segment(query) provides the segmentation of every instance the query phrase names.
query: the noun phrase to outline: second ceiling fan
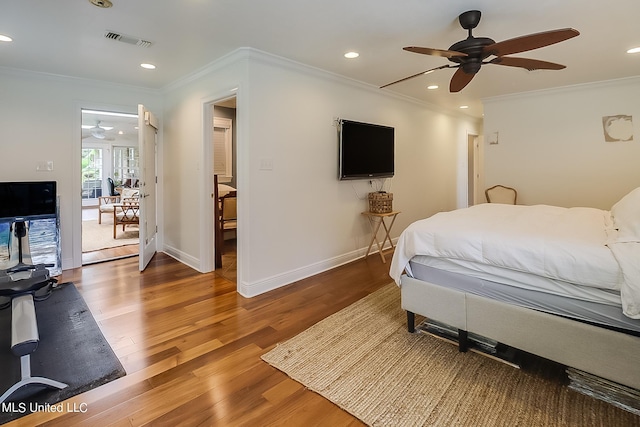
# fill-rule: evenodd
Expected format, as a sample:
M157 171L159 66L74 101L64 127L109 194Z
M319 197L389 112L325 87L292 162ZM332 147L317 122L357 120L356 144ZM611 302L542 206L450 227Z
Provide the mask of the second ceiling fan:
M447 50L412 46L402 48L410 52L434 56L445 57L458 65L449 64L430 69L401 79L385 85L381 88L405 81L436 70L447 68L458 68L450 81L450 92L459 92L470 82L484 64L491 64L523 68L530 70L544 69L549 70L559 70L565 68L564 65L540 60L506 56L513 54L536 49L564 41L580 34L577 30L569 28L554 30L522 36L500 42L496 42L489 38L472 36L472 30L477 27L481 17L481 11L472 10L462 13L459 17L460 26L468 31L468 38L454 44ZM496 57L487 61L490 56Z

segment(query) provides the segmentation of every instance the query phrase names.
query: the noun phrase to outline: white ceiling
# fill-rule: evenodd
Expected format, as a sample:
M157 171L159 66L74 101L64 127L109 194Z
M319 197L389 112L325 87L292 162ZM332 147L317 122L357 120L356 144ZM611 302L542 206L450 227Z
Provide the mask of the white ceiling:
M10 35L14 41L0 44L0 66L109 81L159 89L241 47L251 47L348 77L377 87L415 73L449 63L447 59L404 52L401 47L413 45L444 49L468 36L456 20L459 13L472 9L482 10L482 19L474 34L500 41L527 34L567 27L576 28L582 35L570 40L523 54L514 55L565 64L567 68L560 71L527 71L519 68L485 65L475 79L458 94L448 94L448 81L455 70L445 69L385 89L453 109L464 103L472 106L466 113L481 116L480 98L640 75L640 55L625 54L627 49L640 45L640 34L637 23L640 10L639 0L613 0L609 2L578 0L539 0L535 1L493 0L464 1L460 0L269 0L113 0L113 8L101 9L84 0L22 0L3 3L0 15L0 34ZM152 46L146 48L109 40L103 36L107 30L152 41ZM360 57L354 60L346 60L342 55L349 50L359 51ZM158 69L150 71L139 68L141 62L152 62ZM427 84L439 84L440 90L426 90Z
M102 112L94 110L83 110L82 115L82 139L84 144L106 143L130 145L138 143L138 121L137 117L133 117L113 115L114 112ZM103 129L104 138L96 138L92 132L93 128L99 127Z

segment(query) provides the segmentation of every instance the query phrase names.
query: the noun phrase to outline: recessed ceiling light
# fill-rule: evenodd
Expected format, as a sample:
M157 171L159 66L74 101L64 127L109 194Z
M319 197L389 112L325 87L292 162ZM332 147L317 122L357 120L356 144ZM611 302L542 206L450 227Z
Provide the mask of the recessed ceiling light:
M433 90L437 89L440 87L437 85L430 85L426 87L428 88L426 89Z
M344 54L345 58L351 59L359 57L359 53L352 51Z
M463 105L458 108L462 109L467 109L470 107L467 105Z
M0 34L0 41L5 42L11 42L12 40L12 38L8 36Z
M632 54L636 53L640 53L640 47L634 47L636 48L632 48L628 50L627 49L627 53Z
M156 66L152 64L148 63L144 63L140 64L141 67L146 69L150 69L151 70L156 68Z

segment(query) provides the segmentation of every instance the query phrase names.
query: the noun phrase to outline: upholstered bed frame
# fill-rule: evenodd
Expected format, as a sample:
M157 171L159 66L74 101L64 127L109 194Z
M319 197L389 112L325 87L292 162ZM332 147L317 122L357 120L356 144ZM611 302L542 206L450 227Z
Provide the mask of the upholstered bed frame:
M513 347L636 389L640 389L640 337L600 327L554 315L445 287L403 275L401 281L401 292L402 308L407 311L408 330L414 332L415 313L450 325L461 330L461 350L465 349L464 338L467 333L475 333Z

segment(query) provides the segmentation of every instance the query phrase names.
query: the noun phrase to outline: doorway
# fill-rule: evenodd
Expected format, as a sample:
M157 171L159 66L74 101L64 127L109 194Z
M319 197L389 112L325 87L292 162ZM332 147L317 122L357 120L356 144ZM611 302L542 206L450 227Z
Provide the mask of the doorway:
M467 175L468 179L467 184L467 206L472 206L478 203L478 189L480 177L480 150L479 143L480 139L478 135L468 134L467 137L468 152L467 164L468 170Z
M139 178L138 122L137 114L105 110L82 109L81 177L82 242L82 265L139 255L139 234L135 224L114 227L116 205L121 202L123 196L135 196Z
M211 111L212 115L208 119L211 126L211 136L210 140L212 157L211 162L213 170L211 174L217 176L218 188L214 193L219 195L217 199L213 199L214 203L218 203L218 210L212 209L214 213L219 211L220 221L212 220L214 224L212 241L216 242L216 229L222 230L222 238L218 243L219 248L215 248L213 252L219 251L221 255L218 263L214 262L214 267L217 263L216 272L232 282L237 283L237 237L238 233L237 206L237 152L236 133L237 111L236 96L223 100L214 102Z

